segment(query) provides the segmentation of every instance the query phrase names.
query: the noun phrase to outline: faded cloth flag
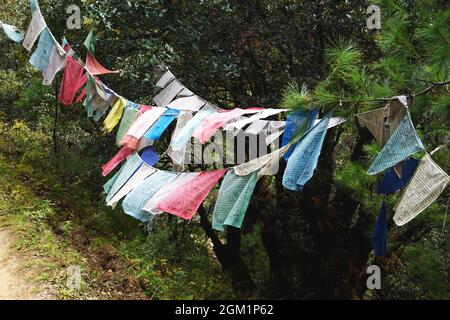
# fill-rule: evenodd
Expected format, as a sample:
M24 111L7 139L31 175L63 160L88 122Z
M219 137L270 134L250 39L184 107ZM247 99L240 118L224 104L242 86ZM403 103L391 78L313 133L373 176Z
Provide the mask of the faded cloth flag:
M386 210L385 201L383 200L379 214L378 214L372 236L372 240L374 249L375 256L385 256L387 251L387 217Z
M169 83L175 79L175 77L171 72L170 70L166 70L161 76L155 85L156 87L161 88L161 89L166 87L168 83Z
M78 63L71 57L67 55L65 62L65 67L63 76L60 88L59 96L59 100L63 105L69 106L73 103L76 93L85 83L87 78L83 67Z
M51 85L56 75L64 66L66 55L72 56L73 52L69 44L63 44L64 46L63 52L60 51L59 45L55 45L52 50L47 66L43 73L43 85Z
M168 108L181 110L188 111L199 111L206 103L206 102L194 94L193 96L185 97L178 98L174 100L167 105Z
M367 128L372 134L377 142L383 147L392 135L399 124L406 115L407 111L406 105L396 98L390 101L385 107L357 114L358 119L361 125Z
M407 223L413 219L435 201L444 190L450 181L450 178L445 171L438 166L433 160L429 154L426 154L421 160L415 173L399 201L394 209L395 214L393 219L397 226L401 226Z
M31 21L26 34L23 41L23 46L24 46L26 50L31 51L32 48L34 44L38 37L44 29L46 27L46 23L44 19L40 10L37 10L33 12Z
M297 144L292 154L287 163L282 182L283 186L287 189L294 191L302 190L304 186L310 179L313 175L316 168L329 123L332 113L330 112L316 125L305 134Z
M178 150L174 150L170 145L169 147L167 153L172 160L173 164L174 171L181 171L184 169L185 157L187 145L185 144L182 148ZM173 141L173 140L177 138L183 129L189 122L192 118L192 113L190 112L182 111L178 117L176 126L171 138L171 146Z
M122 171L123 167L121 167L114 175L114 176L107 181L103 186L104 193L107 194L109 193L112 187L120 175Z
M234 170L229 170L224 179L220 188L218 198L215 205L212 223L214 229L220 231L224 231L224 225L240 228L242 224L244 217L257 182L258 178L257 171L247 176L237 176L234 172Z
M196 212L199 207L211 190L228 169L221 169L208 172L202 172L184 184L173 191L170 195L159 202L157 206L160 210L180 217L187 220L190 220Z
M142 161L138 153L133 153L127 160L121 169L120 175L116 178L114 183L107 195L106 202L109 202L112 198L137 170L142 164Z
M239 176L245 176L249 175L254 172L261 169L261 173L267 166L272 167L274 166L274 163L278 164L279 160L285 153L291 145L289 144L268 154L259 157L250 161L233 167L235 174Z
M289 109L274 109L268 108L270 109L265 109L250 117L234 122L229 124L224 127L224 130L229 130L232 128L241 129L257 120L264 119L282 112L285 112Z
M55 46L55 42L47 26L41 33L39 39L38 45L36 49L31 56L29 61L31 65L32 65L42 72L44 72L48 64L52 51Z
M17 43L22 43L22 42L24 38L24 34L21 32L15 27L11 25L7 24L1 23L3 29L7 37L11 40Z
M122 204L125 213L143 222L149 221L154 216L150 212L143 210L144 207L149 200L170 181L178 175L176 173L158 170L148 177L140 184L127 195L124 200Z
M153 98L154 103L155 102L157 106L161 107L165 107L182 91L184 87L178 80L174 79L169 83L168 83L162 91Z
M147 163L142 163L140 166L127 181L118 191L107 203L108 206L115 207L118 202L124 197L141 183L146 178L158 170L146 164Z
M195 128L199 126L202 121L208 116L215 112L215 110L211 108L204 108L196 113L194 117L187 122L172 139L170 145L171 149L175 151L183 149L186 145L192 136L193 131L194 132Z
M413 175L418 165L419 161L411 157L410 159L403 161L401 165L402 167L402 174L400 178L392 166L384 175L378 187L378 194L390 194L395 192L401 189L406 185Z
M368 171L368 175L374 175L383 171L391 167L404 160L413 154L421 150L424 150L424 147L416 132L409 113L409 111L400 123L397 128L370 167Z
M161 214L163 211L157 207L160 201L172 195L172 194L178 187L182 186L187 182L191 180L199 174L199 172L190 172L186 173L179 173L176 175L154 194L148 201L144 206L143 210L153 215Z
M159 118L166 110L166 108L154 107L140 114L130 127L125 136L131 136L138 139L142 138L147 131ZM124 144L124 141L120 142Z
M257 113L257 112L261 111L261 108L253 108L243 109L238 108L230 110L220 110L206 117L194 131L192 136L196 138L203 144L211 138L224 124L233 119L247 114Z
M180 113L180 111L175 109L167 109L162 115L150 128L145 134L144 137L149 140L155 141L159 140L161 136L167 128L176 118Z

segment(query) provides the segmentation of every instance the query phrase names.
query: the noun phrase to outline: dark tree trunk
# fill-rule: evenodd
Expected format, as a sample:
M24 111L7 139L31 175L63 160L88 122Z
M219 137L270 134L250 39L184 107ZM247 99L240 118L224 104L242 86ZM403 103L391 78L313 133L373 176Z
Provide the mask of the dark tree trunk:
M241 237L241 232L239 228L227 227L226 243L224 245L213 229L208 217L207 213L204 207L200 205L199 212L201 225L206 234L211 240L213 244L213 248L218 260L224 271L229 272L232 282L233 289L239 297L247 297L255 292L256 286L251 276L249 268L243 260L240 253Z

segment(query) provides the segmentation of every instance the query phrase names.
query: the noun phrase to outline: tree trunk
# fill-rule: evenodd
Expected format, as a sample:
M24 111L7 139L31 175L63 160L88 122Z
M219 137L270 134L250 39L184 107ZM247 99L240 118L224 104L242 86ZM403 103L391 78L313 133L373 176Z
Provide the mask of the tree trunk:
M254 293L256 286L251 276L249 268L243 260L240 253L241 237L241 233L240 229L232 227L227 227L226 244L223 244L213 229L208 217L205 209L202 204L197 212L199 212L201 225L207 235L211 240L213 244L213 248L218 260L224 271L228 272L231 278L233 289L239 297L247 297Z

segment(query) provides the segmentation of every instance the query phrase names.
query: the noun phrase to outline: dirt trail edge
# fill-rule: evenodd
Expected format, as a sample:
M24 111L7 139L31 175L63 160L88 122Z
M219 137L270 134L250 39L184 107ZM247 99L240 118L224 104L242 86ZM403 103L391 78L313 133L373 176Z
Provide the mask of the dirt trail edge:
M21 256L20 252L15 251L11 247L14 241L12 234L4 228L0 230L0 300L19 300L42 299L50 298L49 296L45 297L45 293L39 291L37 287L27 281L28 277L27 271L21 270L21 266L25 261L25 257Z

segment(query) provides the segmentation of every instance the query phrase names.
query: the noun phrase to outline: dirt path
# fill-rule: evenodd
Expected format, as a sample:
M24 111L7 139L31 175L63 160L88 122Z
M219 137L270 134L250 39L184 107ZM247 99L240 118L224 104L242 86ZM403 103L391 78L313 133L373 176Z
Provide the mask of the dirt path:
M12 300L39 299L37 291L35 287L27 283L28 272L21 270L20 266L24 261L24 257L20 256L20 253L11 249L11 246L13 242L13 236L5 229L0 229L0 300Z

